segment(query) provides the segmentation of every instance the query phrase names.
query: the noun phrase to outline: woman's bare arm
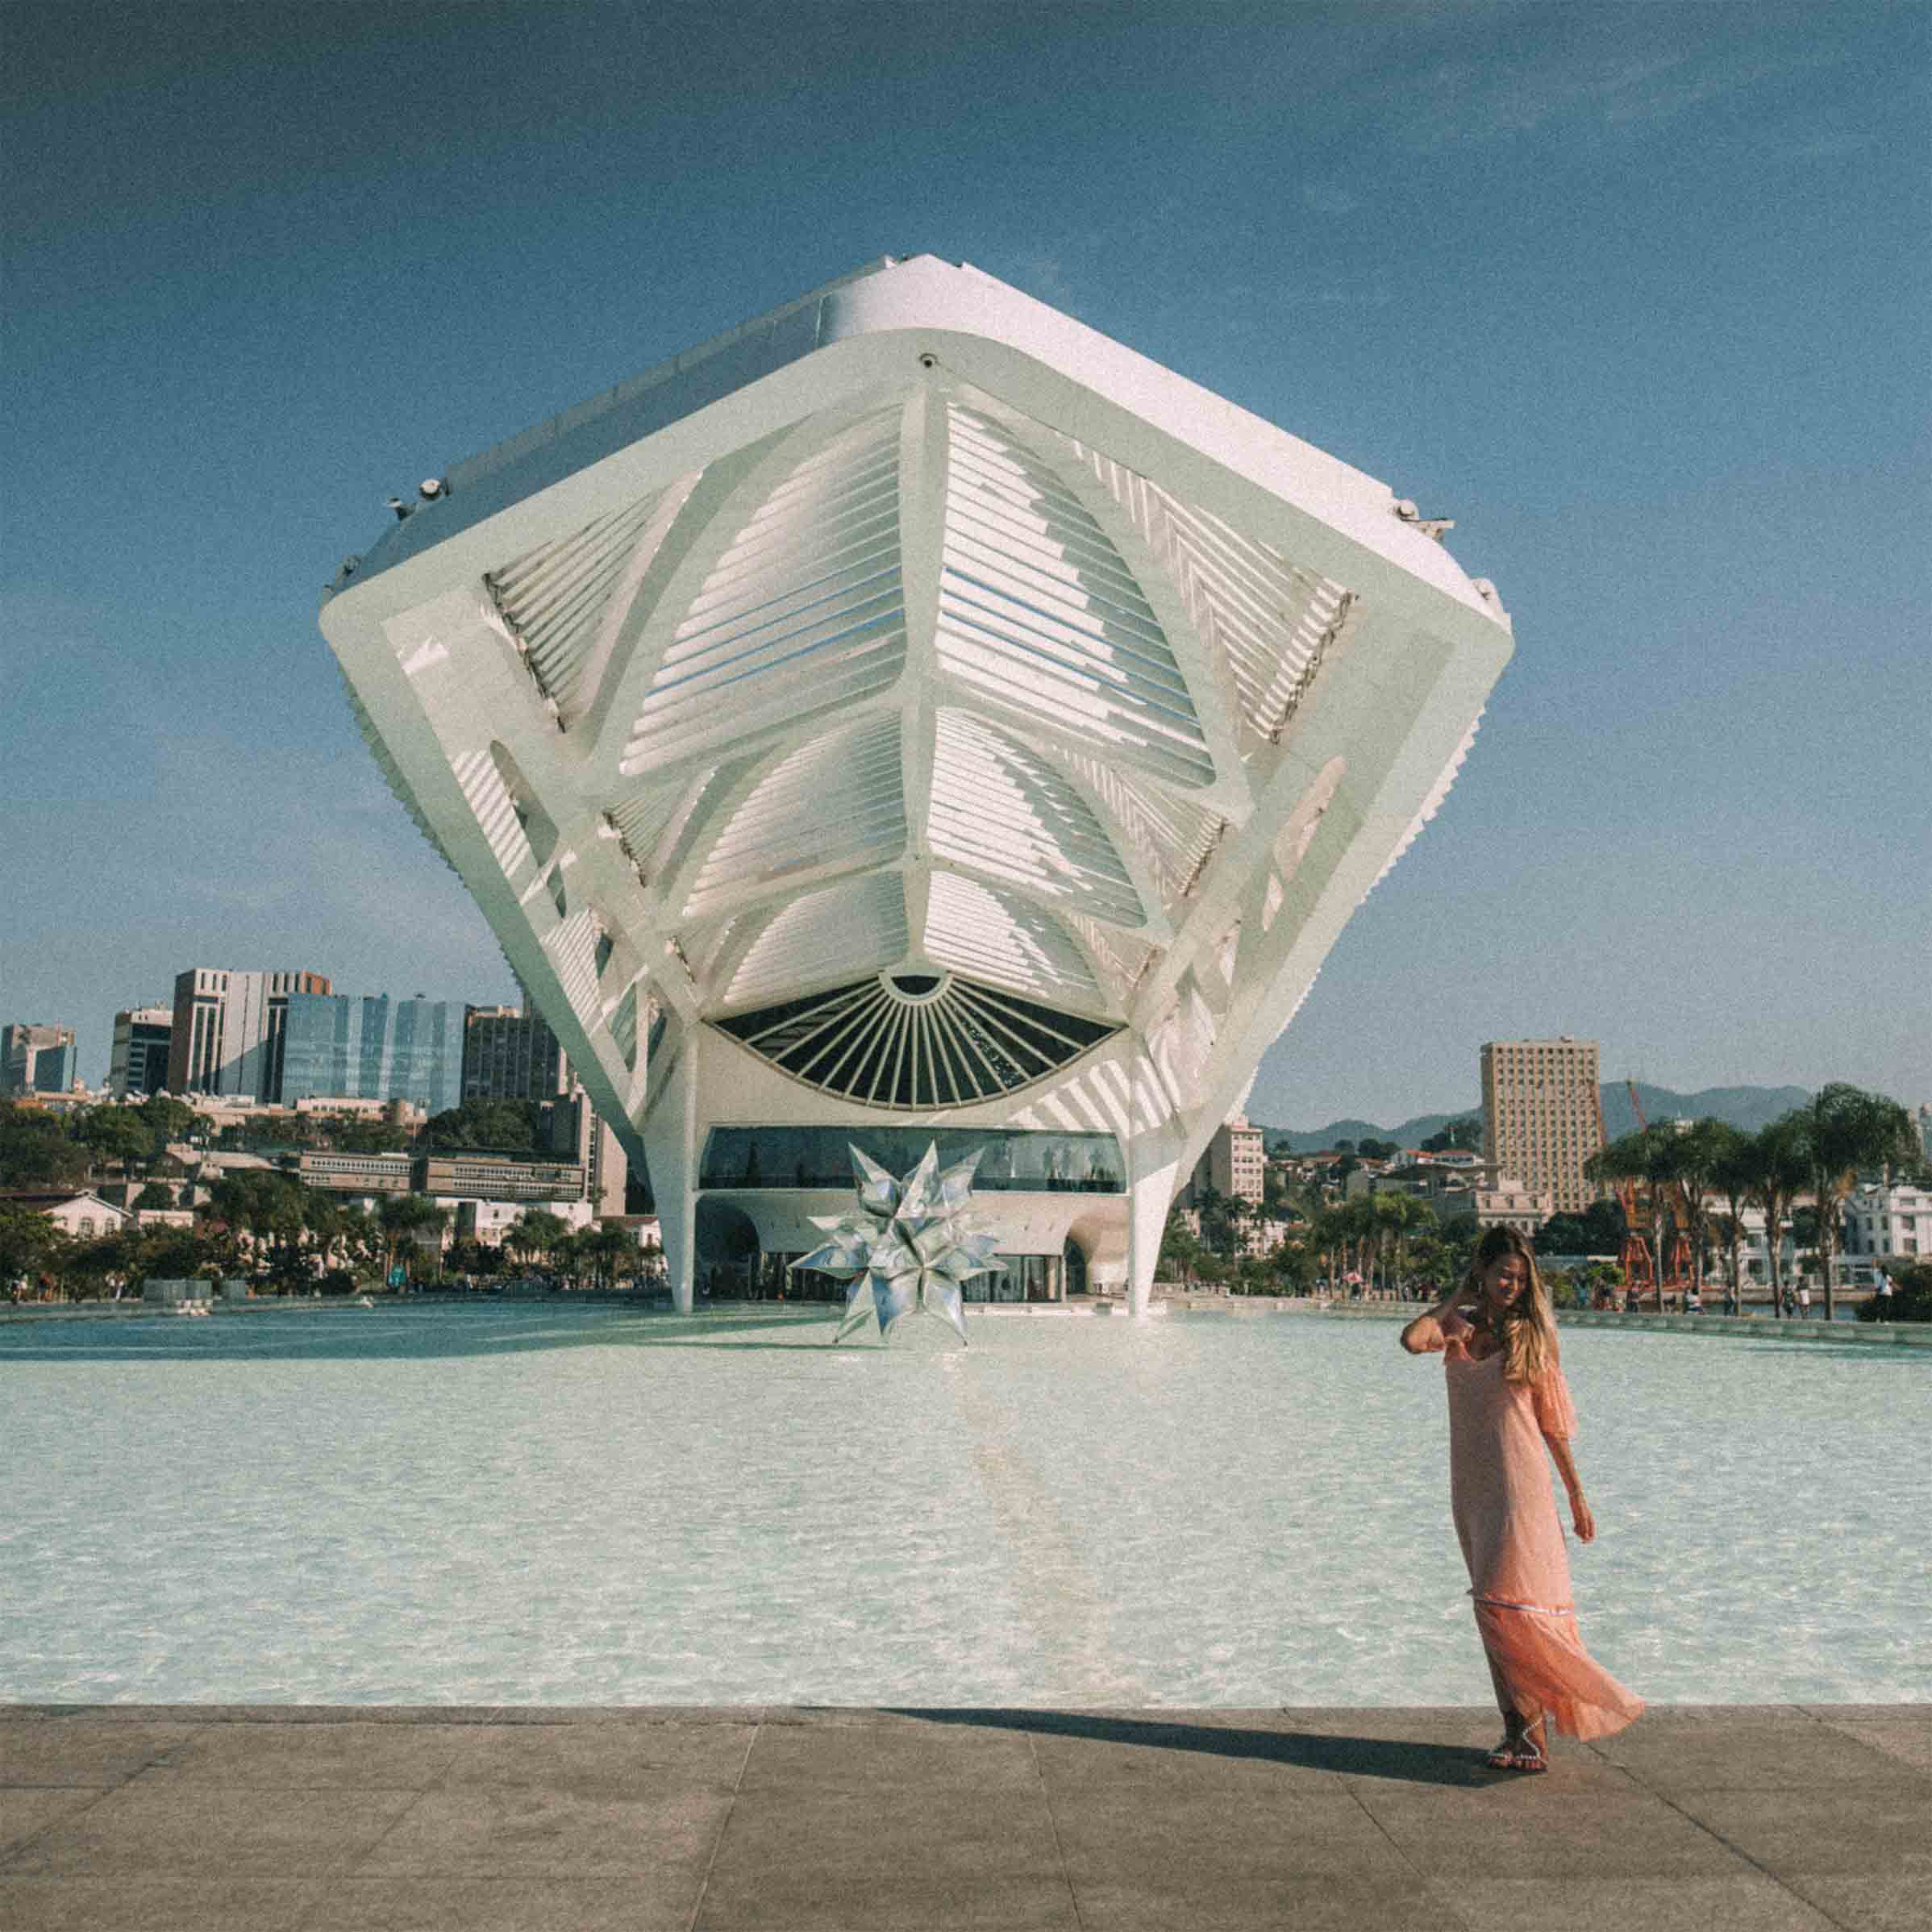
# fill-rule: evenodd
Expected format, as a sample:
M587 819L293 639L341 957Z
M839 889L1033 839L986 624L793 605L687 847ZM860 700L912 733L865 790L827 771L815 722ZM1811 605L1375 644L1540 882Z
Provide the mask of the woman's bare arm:
M1412 1354L1439 1352L1445 1347L1447 1340L1442 1318L1452 1313L1465 1290L1460 1284L1443 1297L1437 1305L1406 1325L1398 1337L1402 1349Z
M1580 1477L1567 1438L1546 1435L1544 1439L1564 1485L1572 1509L1574 1530L1580 1541L1588 1543L1594 1539L1595 1526L1593 1515L1584 1497Z

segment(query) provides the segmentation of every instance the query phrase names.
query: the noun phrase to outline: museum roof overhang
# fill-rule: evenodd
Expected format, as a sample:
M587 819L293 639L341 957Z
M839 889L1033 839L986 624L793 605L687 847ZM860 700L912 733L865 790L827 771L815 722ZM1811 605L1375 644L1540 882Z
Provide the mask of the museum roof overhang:
M1250 944L1279 922L1313 923L1328 870L1303 866L1318 835L1371 857L1349 907L1440 801L1509 645L1507 617L1388 487L976 270L920 257L863 269L464 464L337 579L321 618L377 757L424 830L464 879L601 1102L635 1118L651 1008L722 1024L798 1078L822 1023L901 1029L856 1053L881 1101L924 1042L933 1082L985 1081L960 1015L978 1016L980 1061L1004 1039L1087 1041L1130 1025L1150 1039L1204 997L1208 1033L1246 966L1279 977L1281 943L1257 963Z

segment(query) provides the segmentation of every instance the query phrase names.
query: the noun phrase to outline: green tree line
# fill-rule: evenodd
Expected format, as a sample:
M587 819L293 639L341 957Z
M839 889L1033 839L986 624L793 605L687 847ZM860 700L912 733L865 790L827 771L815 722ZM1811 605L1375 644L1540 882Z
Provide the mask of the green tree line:
M1769 1288L1774 1311L1783 1313L1782 1230L1789 1222L1797 1249L1811 1251L1822 1280L1827 1319L1835 1315L1834 1271L1842 1207L1862 1178L1925 1177L1925 1165L1911 1117L1897 1102L1847 1083L1833 1083L1754 1134L1709 1117L1690 1123L1656 1122L1610 1142L1585 1165L1591 1179L1630 1188L1643 1201L1660 1304L1669 1247L1682 1237L1693 1282L1703 1280L1709 1253L1722 1256L1728 1280L1742 1293L1744 1210L1756 1208L1764 1215ZM1711 1212L1713 1196L1724 1201L1722 1213Z
M69 1236L30 1204L0 1193L0 1286L14 1297L90 1298L134 1293L145 1280L242 1276L269 1292L346 1291L386 1280L398 1268L413 1283L457 1274L478 1279L537 1265L566 1287L609 1287L639 1272L635 1244L621 1228L573 1229L543 1208L526 1209L498 1248L476 1242L458 1243L443 1255L448 1213L418 1194L390 1195L372 1211L275 1168L226 1172L194 1210L194 1225L133 1226L98 1235ZM164 1096L135 1106L102 1105L63 1117L0 1101L0 1190L54 1193L81 1189L115 1174L127 1181L135 1208L172 1207L175 1187L159 1176L186 1174L167 1149L206 1128L193 1109ZM527 1146L534 1137L534 1110L524 1103L470 1103L442 1117L443 1146L497 1144L521 1131ZM337 1122L352 1133L387 1123Z
M1659 1305L1672 1246L1682 1236L1693 1280L1701 1281L1714 1253L1741 1296L1745 1211L1761 1210L1768 1230L1769 1291L1780 1314L1784 1284L1780 1232L1788 1224L1799 1250L1810 1251L1824 1280L1827 1317L1836 1314L1833 1271L1843 1204L1862 1179L1915 1178L1932 1185L1909 1114L1895 1101L1846 1083L1829 1083L1809 1101L1753 1134L1715 1118L1654 1124L1609 1143L1585 1165L1591 1180L1631 1189L1648 1236ZM1285 1189L1270 1170L1266 1211L1294 1217L1289 1237L1269 1255L1246 1255L1245 1229L1264 1210L1206 1191L1198 1205L1198 1232L1176 1211L1169 1216L1159 1267L1164 1280L1226 1285L1239 1292L1293 1294L1354 1276L1401 1293L1425 1294L1446 1286L1467 1268L1476 1230L1468 1218L1443 1225L1426 1201L1390 1192L1328 1202L1317 1189ZM1604 1256L1619 1251L1628 1231L1621 1205L1606 1197L1578 1214L1553 1216L1536 1237L1539 1253ZM1622 1284L1621 1270L1598 1264L1555 1285L1559 1294L1585 1302L1597 1289ZM1424 1143L1430 1152L1474 1143L1480 1123L1468 1116ZM1912 1319L1917 1299L1898 1284L1918 1276L1909 1264L1894 1265L1893 1318Z

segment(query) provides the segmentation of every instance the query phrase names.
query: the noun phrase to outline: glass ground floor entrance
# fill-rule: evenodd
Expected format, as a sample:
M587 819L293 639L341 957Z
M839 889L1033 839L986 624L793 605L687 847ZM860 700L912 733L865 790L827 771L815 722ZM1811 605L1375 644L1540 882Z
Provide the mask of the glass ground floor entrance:
M764 1253L754 1249L748 1253L702 1256L697 1285L699 1293L716 1299L777 1300L840 1303L845 1299L850 1284L813 1272L792 1270L801 1255L780 1252ZM974 1278L964 1285L964 1299L968 1303L1053 1303L1064 1301L1068 1292L1085 1292L1086 1260L1076 1243L1069 1242L1061 1255L1001 1255L996 1257L999 1272Z

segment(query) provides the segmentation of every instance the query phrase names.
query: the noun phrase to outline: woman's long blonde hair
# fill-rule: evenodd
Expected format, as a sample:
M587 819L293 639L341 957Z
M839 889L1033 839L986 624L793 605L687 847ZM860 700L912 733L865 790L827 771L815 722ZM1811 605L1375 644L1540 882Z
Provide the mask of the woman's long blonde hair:
M1476 1250L1467 1281L1484 1321L1493 1322L1503 1357L1503 1376L1509 1382L1523 1385L1540 1380L1558 1362L1558 1347L1553 1311L1531 1245L1517 1228L1497 1225L1484 1233ZM1497 1318L1486 1297L1484 1276L1496 1262L1512 1256L1521 1260L1526 1266L1525 1292Z

